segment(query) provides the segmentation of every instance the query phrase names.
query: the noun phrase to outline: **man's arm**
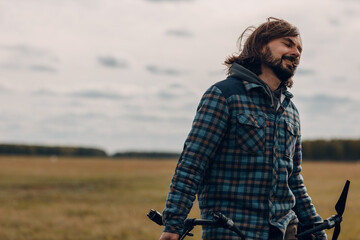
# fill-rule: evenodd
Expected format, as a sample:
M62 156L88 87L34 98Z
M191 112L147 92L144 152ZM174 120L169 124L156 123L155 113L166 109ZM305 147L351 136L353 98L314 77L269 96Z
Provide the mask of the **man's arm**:
M179 239L179 235L175 233L163 232L162 235L161 235L159 240L177 240Z
M166 207L163 212L163 220L165 227L165 232L181 234L183 223L193 205L198 188L201 182L210 160L214 155L227 129L229 114L226 100L223 96L220 90L216 87L212 85L204 94L198 107L196 115L192 125L192 128L185 142L183 151L181 155L170 186L170 191L166 203Z
M307 192L307 190L304 184L304 180L301 174L302 153L301 146L301 136L299 135L297 140L295 152L293 159L294 168L293 173L289 180L289 186L296 198L296 204L293 210L294 210L300 222L304 224L322 222L322 218L318 215L310 197ZM316 233L316 239L326 240L327 237L324 231Z

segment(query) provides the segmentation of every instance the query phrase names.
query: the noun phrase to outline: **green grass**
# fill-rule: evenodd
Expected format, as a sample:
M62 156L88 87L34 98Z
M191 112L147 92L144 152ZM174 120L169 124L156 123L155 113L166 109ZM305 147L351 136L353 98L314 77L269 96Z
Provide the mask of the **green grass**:
M82 159L60 158L55 161L49 158L23 157L0 157L0 240L21 240L80 239L93 240L103 239L114 240L140 240L159 239L163 227L158 226L147 219L146 214L151 207L162 211L169 188L169 184L177 161L168 161L124 160L118 161L106 159ZM347 207L345 211L340 239L355 240L360 238L360 174L360 165L353 163L338 164L325 162L319 163L305 162L303 172L306 184L319 213L324 217L329 217L335 213L334 206L339 196L346 179L350 179L351 183ZM194 229L195 237L189 239L197 240L201 239L201 228ZM190 216L199 218L199 213L196 202ZM328 231L328 236L331 237L333 231Z

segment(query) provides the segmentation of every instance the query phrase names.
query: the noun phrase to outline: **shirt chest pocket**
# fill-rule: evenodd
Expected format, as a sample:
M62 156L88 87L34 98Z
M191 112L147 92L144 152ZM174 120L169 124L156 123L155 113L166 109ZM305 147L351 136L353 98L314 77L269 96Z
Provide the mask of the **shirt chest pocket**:
M266 117L263 115L239 114L238 116L237 114L236 138L239 149L246 153L253 154L259 154L264 153L265 146L266 128Z
M279 149L282 153L284 155L291 158L295 155L294 154L296 148L296 144L298 137L300 134L300 130L299 126L292 121L287 119L282 122L284 123L279 126L281 126L279 130Z

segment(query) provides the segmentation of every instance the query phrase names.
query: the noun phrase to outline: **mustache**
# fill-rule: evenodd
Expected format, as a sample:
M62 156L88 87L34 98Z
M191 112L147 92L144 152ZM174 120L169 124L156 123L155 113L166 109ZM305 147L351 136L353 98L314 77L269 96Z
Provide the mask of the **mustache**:
M282 59L286 60L290 60L293 64L293 65L297 66L299 63L299 59L293 56L283 56Z

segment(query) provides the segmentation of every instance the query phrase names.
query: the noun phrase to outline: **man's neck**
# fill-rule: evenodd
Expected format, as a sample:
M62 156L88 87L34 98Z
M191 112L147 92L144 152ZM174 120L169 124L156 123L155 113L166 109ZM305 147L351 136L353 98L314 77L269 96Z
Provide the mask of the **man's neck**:
M262 64L261 69L262 73L259 76L259 78L267 84L270 88L273 91L277 90L281 83L280 79L276 76L272 70L272 69L269 68L263 65Z

